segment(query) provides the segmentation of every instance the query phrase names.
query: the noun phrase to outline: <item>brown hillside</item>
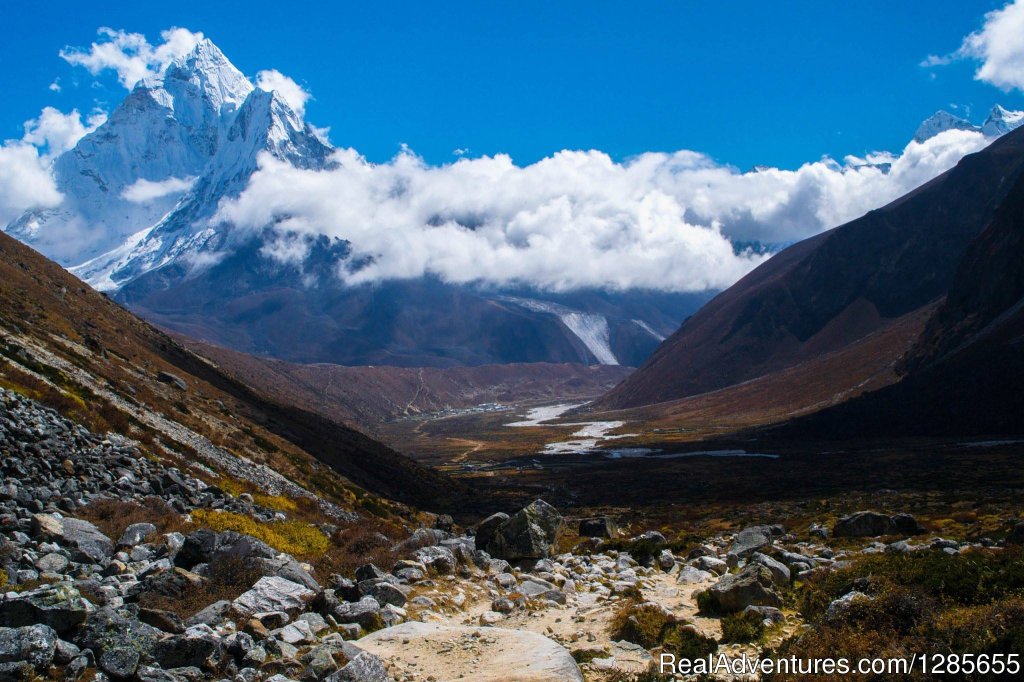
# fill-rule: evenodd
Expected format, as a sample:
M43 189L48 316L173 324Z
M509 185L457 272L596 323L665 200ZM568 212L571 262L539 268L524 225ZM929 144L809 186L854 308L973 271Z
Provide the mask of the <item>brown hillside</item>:
M43 400L96 429L117 431L149 444L155 452L180 457L185 464L205 466L256 482L277 472L293 482L347 505L362 497L364 489L393 499L440 508L460 493L461 488L440 474L420 466L369 437L316 414L266 398L95 291L52 262L6 235L0 235L0 344L4 355L0 370L5 385Z

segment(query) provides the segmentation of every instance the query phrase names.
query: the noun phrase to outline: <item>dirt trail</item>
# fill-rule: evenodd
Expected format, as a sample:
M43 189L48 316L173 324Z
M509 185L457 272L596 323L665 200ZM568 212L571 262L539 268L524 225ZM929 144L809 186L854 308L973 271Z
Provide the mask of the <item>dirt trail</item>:
M649 654L638 647L613 643L608 632L610 623L621 602L620 598L602 599L594 592L570 593L566 604L538 610L517 610L495 623L493 628L481 625L481 616L490 612L491 602L496 594L478 581L454 580L415 592L436 600L440 607L420 614L428 623L441 626L458 626L455 630L432 630L428 639L404 636L389 636L371 643L369 648L390 663L392 675L398 680L437 680L519 679L544 682L570 678L546 676L543 669L511 674L509 656L524 663L533 656L543 656L543 652L532 654L536 646L520 652L505 631L510 630L541 635L571 651L579 649L603 651L599 658L614 657L615 669L634 672L645 669L652 660ZM643 578L641 592L644 599L663 605L679 617L690 621L705 635L717 639L721 636L720 621L696 615L695 593L713 584L714 580L693 584L677 584L675 575L658 571ZM585 669L587 680L602 680L605 674L589 665Z

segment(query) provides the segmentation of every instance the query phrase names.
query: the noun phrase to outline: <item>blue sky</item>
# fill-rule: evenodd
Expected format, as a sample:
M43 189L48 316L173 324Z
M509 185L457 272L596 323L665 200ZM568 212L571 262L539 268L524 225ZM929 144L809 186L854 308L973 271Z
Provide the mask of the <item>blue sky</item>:
M968 107L978 123L994 102L1024 109L1021 92L1006 93L973 79L974 63L958 62L932 70L919 66L925 56L955 51L966 34L980 27L984 12L1003 6L1001 2L778 3L736 2L726 7L687 2L332 3L323 7L275 2L9 3L5 12L5 40L0 43L0 61L6 65L4 115L0 121L0 138L21 137L21 124L46 106L87 111L97 104L109 110L125 94L111 75L97 79L58 58L64 46L89 46L101 25L144 33L154 41L161 30L175 25L206 33L247 76L269 68L281 70L313 93L306 116L313 124L330 127L332 143L354 147L374 161L387 160L405 143L432 164L452 161L454 148L467 148L472 156L506 152L523 165L562 149L600 149L619 159L646 151L695 149L743 169L761 163L791 168L826 154L836 157L878 149L900 150L923 118L940 108ZM51 92L47 85L59 78L61 93Z

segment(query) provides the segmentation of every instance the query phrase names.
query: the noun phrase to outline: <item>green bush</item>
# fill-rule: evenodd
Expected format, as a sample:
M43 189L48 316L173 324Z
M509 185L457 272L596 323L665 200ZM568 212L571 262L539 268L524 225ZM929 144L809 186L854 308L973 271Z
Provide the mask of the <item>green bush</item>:
M759 641L763 636L765 631L764 620L761 615L753 612L741 612L727 615L721 619L722 635L720 642L725 643L747 643Z
M675 623L669 627L663 635L662 647L666 653L674 654L678 660L685 659L694 660L717 652L718 644L713 638L706 636L699 632L692 626L682 623Z

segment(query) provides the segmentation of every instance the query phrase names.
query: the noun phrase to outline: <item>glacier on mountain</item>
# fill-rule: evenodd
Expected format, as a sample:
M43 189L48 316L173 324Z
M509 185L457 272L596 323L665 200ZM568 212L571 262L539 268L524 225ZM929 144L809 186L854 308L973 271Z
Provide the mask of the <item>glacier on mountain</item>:
M582 312L557 303L509 296L504 296L502 299L532 311L555 315L575 337L581 342L600 364L609 365L616 365L620 364L611 348L609 323L606 317L599 314ZM645 331L656 334L650 327L644 324Z

